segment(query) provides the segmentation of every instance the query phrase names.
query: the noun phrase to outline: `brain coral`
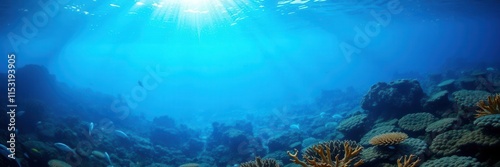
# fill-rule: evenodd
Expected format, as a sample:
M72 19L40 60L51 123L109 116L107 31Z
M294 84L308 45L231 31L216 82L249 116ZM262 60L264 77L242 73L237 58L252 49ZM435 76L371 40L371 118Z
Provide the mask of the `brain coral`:
M461 106L468 107L475 107L477 102L482 100L487 99L490 94L489 92L478 90L459 90L461 91L457 91L452 94L457 104Z
M458 119L456 118L443 118L428 125L425 130L427 132L432 132L439 133L447 130L457 123L458 121Z
M404 133L398 132L389 132L391 133L386 133L375 136L374 137L370 139L369 143L373 145L380 145L384 146L389 145L396 145L408 138L408 135Z
M348 132L355 129L361 128L366 120L367 116L367 114L360 114L348 118L340 122L340 123L336 129L342 132Z
M412 154L417 156L418 157L424 154L426 151L428 147L428 146L425 141L420 139L414 138L408 138L398 145L397 153L390 158L396 159L401 157L402 156L408 155Z
M460 147L465 147L469 146L474 147L481 146L485 147L486 146L496 146L500 144L500 140L497 140L500 138L500 134L495 133L491 133L487 131L484 129L478 129L471 132L472 133L467 133L460 138L457 142L457 146Z
M487 127L500 128L500 114L490 114L492 115L488 115L482 116L478 118L474 121L474 125L481 127Z
M408 114L399 119L398 124L402 129L410 131L417 131L424 130L427 126L428 125L437 120L432 114L424 112L420 112L422 113L418 113Z
M381 126L376 128L375 128L366 133L362 138L360 144L365 145L369 145L369 140L375 136L378 135L386 133L395 131L396 129L396 127L394 126Z
M480 167L481 165L476 159L472 157L460 156L453 156L449 157L445 157L433 160L425 161L427 162L422 163L421 167Z
M378 161L382 161L388 159L390 156L390 154L376 146L372 146L365 149L361 152L361 159L363 159L366 164L376 163Z
M434 138L430 147L430 150L434 153L439 156L445 156L454 154L458 152L459 148L454 145L466 134L471 132L467 130L451 130L438 135Z

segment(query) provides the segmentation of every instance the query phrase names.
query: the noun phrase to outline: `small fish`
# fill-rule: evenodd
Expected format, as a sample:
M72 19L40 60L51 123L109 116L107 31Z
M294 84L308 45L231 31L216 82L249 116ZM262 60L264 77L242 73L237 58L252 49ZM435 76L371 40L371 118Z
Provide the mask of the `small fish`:
M36 153L40 153L40 151L38 149L34 148L32 148L31 151Z
M336 114L332 115L332 118L336 119L340 119L344 117L343 116L339 114Z
M292 129L296 129L299 130L300 129L300 125L298 124L294 124L290 125L291 130Z
M94 123L92 121L89 125L89 132L88 130L89 136L91 136L91 132L92 132L94 127Z
M1 155L8 159L6 162L2 161L2 164L5 165L15 167L21 167L19 160L20 159L16 159L13 155L15 154L9 150L5 145L1 144L0 145L0 155Z
M112 162L111 162L109 154L107 152L103 153L105 154L105 157L110 165L111 166L112 166Z
M320 118L325 118L323 117L327 114L325 112L321 112L320 114Z
M1 144L0 145L0 154L3 156L8 157L9 154L13 154L12 153L5 145Z
M126 133L120 130L115 130L115 133L119 136L125 138L127 138L128 140L129 137Z
M72 152L75 156L76 154L75 150L70 148L70 147L63 143L55 143L54 146L59 149L66 152Z
M26 113L24 112L26 111L22 110L15 113L18 113L16 115L19 117L24 115Z
M30 159L29 155L26 153L22 154L27 158Z
M138 85L142 87L144 87L141 81L138 81Z

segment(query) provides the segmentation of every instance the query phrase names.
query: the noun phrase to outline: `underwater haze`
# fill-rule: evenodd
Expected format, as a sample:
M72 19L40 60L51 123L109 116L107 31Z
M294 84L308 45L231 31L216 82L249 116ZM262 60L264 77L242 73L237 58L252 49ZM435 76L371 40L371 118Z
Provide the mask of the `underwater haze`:
M220 110L231 106L277 105L306 102L324 89L353 87L365 91L373 82L390 80L395 73L419 72L424 74L460 67L471 67L499 62L497 58L499 38L498 25L500 19L496 1L375 1L361 0L331 1L315 0L273 1L234 0L211 1L206 0L152 1L62 1L52 5L53 1L34 3L8 1L4 6L2 27L4 34L2 49L5 53L14 52L18 54L18 66L29 64L45 65L62 82L110 94L127 94L148 72L146 67L158 67L169 73L155 89L149 92L136 110L152 116L209 109Z
M240 0L44 0L28 1L4 0L0 6L0 51L5 55L15 55L16 83L18 110L24 112L17 116L21 148L22 166L55 165L57 159L75 166L190 166L246 166L242 163L259 156L277 159L281 165L292 163L285 151L305 149L314 141L323 141L327 139L352 140L367 148L368 142L364 135L376 124L393 119L403 120L406 114L419 114L431 123L445 118L456 118L460 125L453 125L455 131L474 123L473 114L459 115L479 109L474 105L460 108L459 97L474 94L473 104L500 91L500 2L493 0ZM423 141L428 132L424 130L409 130L400 124L387 132L405 132L406 138ZM100 142L86 154L76 148L84 135ZM432 155L419 154L422 161L454 155L468 155L460 152L444 153L435 151ZM361 129L342 128L342 122L353 117L364 121ZM500 157L476 157L475 163L488 166L495 164ZM387 157L365 162L370 165L379 165L401 157ZM428 150L437 132L433 131L424 143ZM112 137L107 138L105 125L113 125ZM296 142L276 144L276 139L292 142L295 134L299 136ZM71 152L85 161L76 163L74 157L63 155ZM11 61L5 56L0 65L7 68ZM2 107L9 103L5 97L8 93L3 90ZM103 135L92 135L93 131L102 131ZM478 91L464 95L463 90ZM102 150L96 150L101 145L108 145ZM42 143L60 143L54 146ZM241 148L249 146L242 154ZM2 121L8 121L7 117L2 116ZM2 78L6 80L8 75L2 74ZM249 140L242 146L244 138Z

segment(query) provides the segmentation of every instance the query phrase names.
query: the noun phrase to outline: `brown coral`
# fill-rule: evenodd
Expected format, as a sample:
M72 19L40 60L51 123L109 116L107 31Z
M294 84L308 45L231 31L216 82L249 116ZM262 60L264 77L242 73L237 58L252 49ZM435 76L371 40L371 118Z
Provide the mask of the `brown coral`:
M488 104L483 100L479 101L477 104L477 105L480 109L481 110L476 110L477 114L476 112L475 117L478 118L487 115L496 114L500 114L500 94L499 94L492 96L488 96Z
M311 151L306 152L303 156L304 156L305 161L301 161L297 156L299 151L295 150L295 153L287 152L293 162L302 166L303 167L351 167L349 166L357 167L363 164L363 160L359 160L355 162L363 147L354 142L350 141L344 141L343 143L344 153L344 157L341 159L339 159L340 153L335 154L337 155L332 160L332 153L334 154L342 149L334 147L340 142L336 141L322 143L312 146L309 150L313 149L314 155ZM351 146L355 144L355 147Z
M409 137L408 136L408 135L404 133L400 132L392 132L390 133L386 133L375 136L369 141L370 144L375 145L387 146L388 145L395 145L400 143Z
M414 161L415 155L411 154L407 158L406 154L405 156L398 159L397 162L398 167L416 167L417 165L420 161L421 160L417 157ZM402 163L401 160L403 160L404 157L404 161Z
M276 160L272 159L261 159L260 157L256 157L255 160L256 161L251 161L240 164L240 167L279 167L279 164Z
M419 112L421 113L416 113L408 114L399 119L398 124L402 129L415 132L418 131L424 130L426 127L428 125L432 123L438 119L430 113L423 112Z

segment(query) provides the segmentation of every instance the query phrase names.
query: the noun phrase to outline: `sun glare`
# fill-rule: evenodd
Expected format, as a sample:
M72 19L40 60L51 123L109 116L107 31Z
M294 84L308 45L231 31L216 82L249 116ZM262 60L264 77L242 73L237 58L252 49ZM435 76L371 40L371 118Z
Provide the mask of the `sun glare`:
M131 8L131 13L142 8L150 8L154 11L151 16L153 20L159 20L170 23L175 22L179 28L195 28L199 30L204 28L217 26L218 25L234 25L243 18L246 18L242 14L242 10L248 7L248 0L143 0L135 2L135 6Z

